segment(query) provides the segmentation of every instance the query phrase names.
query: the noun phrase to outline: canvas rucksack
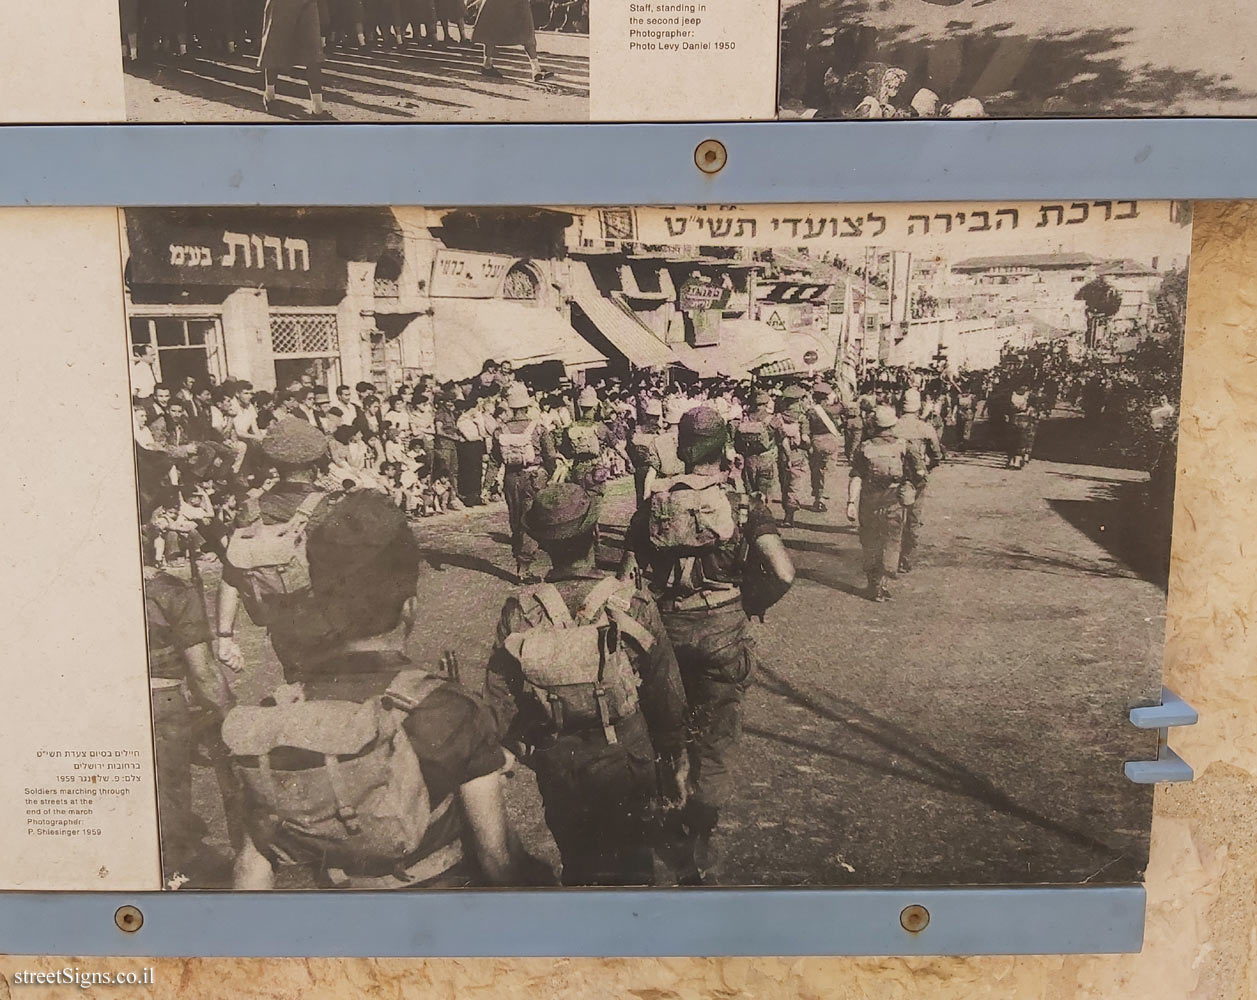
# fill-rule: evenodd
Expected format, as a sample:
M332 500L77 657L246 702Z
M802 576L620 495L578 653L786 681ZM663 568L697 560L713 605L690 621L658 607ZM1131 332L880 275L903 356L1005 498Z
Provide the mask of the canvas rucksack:
M735 433L735 449L745 456L764 454L772 448L774 443L771 429L766 421L747 415L739 424Z
M254 624L265 625L269 622L268 602L281 595L297 593L310 589L310 578L306 550L307 530L310 519L327 494L315 491L306 497L289 520L278 524L267 524L260 520L235 530L227 547L227 561L242 575L237 589Z
M661 465L661 458L659 450L659 432L635 431L628 442L628 450L635 468L644 469L653 465Z
M519 662L527 688L560 734L600 726L608 743L616 744L615 724L637 713L639 678L624 643L632 640L644 653L652 648L655 639L629 613L636 585L611 576L595 585L581 610L574 616L556 587L548 582L524 592L520 599L527 612L531 600L542 613L542 623L507 636L504 649Z
M723 483L716 477L696 475L683 475L659 481L650 500L649 536L651 544L657 552L690 555L701 553L733 538L737 527L734 509Z
M448 848L400 868L418 849L430 825L454 807L454 795L432 804L418 758L402 723L444 680L422 670L398 673L385 694L362 703L343 701L298 701L270 706L236 706L225 716L221 737L232 757L233 770L239 778L252 831L260 847L292 863L318 863L334 882L366 887L415 884L448 869L457 860Z
M703 557L734 541L744 520L742 504L735 509L725 485L718 477L685 475L660 481L650 499L648 535L652 548L661 556L672 559L666 580L660 582L673 598L715 590L734 589L734 585L707 579L703 570Z
M801 425L795 416L783 414L780 424L780 434L782 442L791 447L799 447L802 442L802 430Z
M868 477L875 485L882 485L903 480L904 476L903 463L906 444L902 439L871 439L864 442L861 446L868 471Z
M597 434L596 426L588 423L573 423L567 430L568 441L573 454L579 458L585 458L597 456L601 453L602 446Z
M809 414L813 436L822 436L826 434L836 436L840 435L831 417L819 403L814 403Z
M524 430L517 432L502 430L498 433L498 443L503 463L508 466L515 467L536 465L538 461L537 449L534 443L534 436L538 422L534 420Z

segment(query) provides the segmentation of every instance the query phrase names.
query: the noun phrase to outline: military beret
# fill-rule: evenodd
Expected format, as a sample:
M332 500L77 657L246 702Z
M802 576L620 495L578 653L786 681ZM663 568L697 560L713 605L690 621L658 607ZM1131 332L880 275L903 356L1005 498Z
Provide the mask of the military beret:
M875 425L878 429L887 429L896 425L899 419L895 410L892 406L883 404L875 407L873 417Z
M549 541L573 538L592 531L598 522L599 506L597 495L589 492L579 485L571 482L548 486L539 491L524 516L524 526L529 535L540 541Z
M303 465L315 463L327 453L328 445L326 436L307 421L292 417L282 417L270 426L261 443L262 451L273 461L289 465Z
M710 461L722 454L727 441L727 423L718 411L708 406L698 406L686 412L680 419L678 427L678 456L684 461L695 463Z

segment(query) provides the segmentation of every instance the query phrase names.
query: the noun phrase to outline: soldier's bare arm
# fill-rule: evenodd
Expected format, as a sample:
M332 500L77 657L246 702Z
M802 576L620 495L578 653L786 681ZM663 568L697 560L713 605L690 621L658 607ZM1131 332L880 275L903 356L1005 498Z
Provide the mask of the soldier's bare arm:
M246 831L243 842L233 862L232 881L232 888L236 890L270 890L274 888L274 872L270 862L259 851Z
M497 640L489 658L484 681L484 701L494 717L497 730L503 742L517 752L520 739L518 731L521 704L524 699L524 682L518 663L504 648L505 638L514 632L527 627L527 622L517 599L511 597L504 605L497 629Z
M652 742L658 754L665 759L672 760L683 755L685 744L686 697L675 653L654 600L645 592L634 601L632 617L650 633L654 640L652 648L637 657L635 665L642 680L639 692L641 707L651 733Z
M795 578L795 568L781 536L775 533L764 533L752 540L752 545L761 558L762 563L768 574L768 592L766 598L765 607L772 607L790 590Z
M557 458L553 434L544 427L538 426L536 433L538 437L538 451L543 465L547 473L553 475Z
M904 479L916 486L921 486L925 483L929 470L926 458L919 449L907 446L904 450Z
M213 648L216 658L234 672L239 673L245 668L244 654L234 639L235 620L238 611L239 593L224 577L220 582L217 595L216 632Z
M183 650L188 689L193 705L215 710L219 716L224 715L235 703L235 698L224 676L215 663L208 643L203 643Z
M473 779L459 787L459 797L477 858L489 884L510 885L516 881L511 838L502 790L502 776L499 771Z

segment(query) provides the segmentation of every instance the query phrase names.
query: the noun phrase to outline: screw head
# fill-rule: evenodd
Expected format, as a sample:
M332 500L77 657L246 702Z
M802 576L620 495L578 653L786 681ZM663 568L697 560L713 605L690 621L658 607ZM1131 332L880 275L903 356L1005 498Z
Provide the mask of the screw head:
M716 174L727 164L728 156L726 148L719 140L709 139L700 143L695 150L694 159L699 170L707 174Z
M114 916L116 926L122 931L128 933L135 933L142 927L144 920L143 914L137 907L130 905L125 905L118 908Z
M900 918L901 926L910 933L919 933L927 927L930 921L929 911L921 905L914 904L908 906L901 911Z

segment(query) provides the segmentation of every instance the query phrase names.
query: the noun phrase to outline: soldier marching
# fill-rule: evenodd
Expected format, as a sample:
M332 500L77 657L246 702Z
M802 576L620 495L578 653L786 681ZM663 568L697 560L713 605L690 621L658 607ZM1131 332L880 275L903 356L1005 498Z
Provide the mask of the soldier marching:
M531 386L504 365L487 361L481 376L465 385L421 383L383 403L365 383L310 412L304 386L283 389L249 424L263 430L239 444L240 462L212 464L213 516L162 534L164 551L221 561L221 583L212 610L198 571L193 578L208 612L187 644L197 655L182 675L154 669L165 710L174 689L207 719L196 737L212 754L235 849L233 885L265 888L295 864L324 886L721 884L721 831L741 794L736 756L747 712L746 693L775 649L758 634L769 610L787 597L796 576L789 549L825 518L836 479L846 479L849 551L858 543L862 592L873 603L897 597L897 582L928 549L924 503L948 453L975 447L975 422L993 423L1015 469L1025 466L1048 394L1016 384L1001 403L979 379L884 368L856 382L838 375L677 384L655 374L594 385ZM483 688L458 674L456 649L437 666L410 662L405 641L424 623L415 599L420 561L410 521L485 506L503 524L514 572L501 610L467 610L468 621L493 643ZM142 497L190 492L199 470L152 400L136 399ZM502 806L502 782L517 764L533 769L561 866L556 873L523 848ZM237 695L262 669L262 655L235 640L246 617L267 633L285 683L248 705ZM196 847L171 834L163 867L172 881L195 862ZM175 799L186 797L186 754L158 775ZM347 756L372 761L389 794L352 766L328 762ZM282 786L266 776L281 765L300 777Z

